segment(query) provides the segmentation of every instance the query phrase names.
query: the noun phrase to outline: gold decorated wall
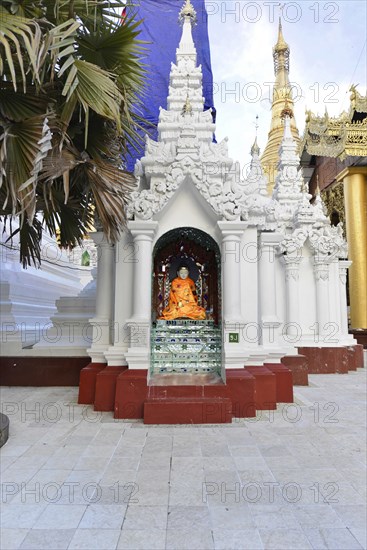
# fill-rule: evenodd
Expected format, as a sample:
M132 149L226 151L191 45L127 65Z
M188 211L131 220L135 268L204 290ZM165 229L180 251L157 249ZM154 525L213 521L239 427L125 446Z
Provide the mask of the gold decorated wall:
M321 196L324 202L327 209L327 214L330 218L332 223L335 225L340 221L343 225L344 238L346 235L346 226L344 196L344 189L343 184L344 183L340 182L335 185L322 191ZM336 220L335 212L337 214L338 220Z

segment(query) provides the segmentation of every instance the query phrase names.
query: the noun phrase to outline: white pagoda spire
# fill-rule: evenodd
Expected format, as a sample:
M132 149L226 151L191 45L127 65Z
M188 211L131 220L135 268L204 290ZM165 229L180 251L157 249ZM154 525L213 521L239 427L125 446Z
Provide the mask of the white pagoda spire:
M282 141L279 150L279 154L280 158L278 166L278 173L275 179L273 198L277 200L280 204L290 208L294 210L293 206L297 205L299 201L303 199L303 190L304 182L302 170L300 166L300 158L297 152L297 144L292 135L291 128L291 119L294 115L287 103L285 108L282 112L282 118L284 121L284 132Z
M192 35L192 27L196 21L196 13L192 5L190 0L186 1L180 12L179 20L182 24L182 34L179 46L176 51L176 64L172 63L171 67L169 93L167 101L167 110L181 112L188 97L193 111L203 112L204 102L202 86L202 73L201 66L197 67L197 54Z
M178 16L183 25L181 39L176 52L176 63L171 64L169 92L167 100L167 109L160 108L157 142L146 136L145 154L137 164L135 173L139 180L139 190L132 193L128 209L128 218L150 220L163 209L185 180L194 186L220 219L237 220L240 216L239 193L236 189L236 171L233 161L228 155L227 139L217 143L213 142L213 135L215 131L211 110L204 111L204 102L202 84L202 67L197 65L196 49L192 37L192 27L196 19L196 14L190 0L186 0Z
M192 5L190 0L186 0L185 4L182 8L179 15L179 20L182 22L183 28L182 36L179 45L179 47L176 52L177 63L179 64L179 61L187 57L191 58L195 67L197 60L197 55L196 50L192 36L192 27L196 22L196 12Z
M246 184L248 189L247 194L254 193L258 193L261 195L267 196L267 179L263 171L260 159L260 149L257 142L257 137L255 137L255 140L251 148L251 161L249 174L246 178Z
M196 13L190 0L186 0L179 14L179 20L182 25L182 33L180 42L176 52L176 63L171 64L170 82L167 103L167 110L161 109L158 128L160 139L164 141L175 141L179 137L178 124L182 126L183 120L182 113L187 111L189 105L192 122L196 129L198 137L206 139L212 139L214 128L210 111L204 112L204 101L202 85L202 67L197 65L197 54L192 35L192 28L196 21Z

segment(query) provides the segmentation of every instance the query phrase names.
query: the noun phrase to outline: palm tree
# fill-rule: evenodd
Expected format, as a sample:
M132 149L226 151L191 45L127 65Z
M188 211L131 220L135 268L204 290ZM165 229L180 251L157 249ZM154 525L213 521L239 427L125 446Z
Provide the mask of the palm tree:
M106 1L94 0L0 0L0 73L2 80L0 95L0 215L10 228L11 236L19 233L20 257L24 267L31 264L40 265L42 231L45 227L53 236L58 232L60 246L69 248L79 244L92 224L94 211L109 241L115 243L125 222L125 208L128 195L134 185L134 177L123 169L127 146L136 147L140 138L136 130L139 126L139 118L131 108L142 91L144 69L139 57L143 50L142 42L137 39L139 23L132 18L121 21L119 13L126 3L122 0ZM19 221L16 228L11 226L15 216Z

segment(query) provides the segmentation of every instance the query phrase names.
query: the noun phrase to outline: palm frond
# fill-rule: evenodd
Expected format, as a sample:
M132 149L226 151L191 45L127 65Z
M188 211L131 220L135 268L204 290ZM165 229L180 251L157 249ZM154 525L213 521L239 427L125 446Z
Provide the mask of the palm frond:
M47 49L51 55L53 70L57 64L60 66L58 73L59 79L67 68L73 63L74 59L73 54L75 53L75 49L74 45L75 43L77 30L81 23L72 19L70 19L51 29L48 35L49 42ZM67 56L68 56L61 67L60 60Z
M136 181L133 175L106 162L96 162L90 161L82 165L80 165L74 170L73 177L77 179L83 179L88 182L93 199L93 203L107 239L111 242L116 242L122 230L126 223L125 208L129 194L136 187Z
M17 90L17 84L16 69L13 57L12 46L16 51L15 57L21 73L23 84L23 91L26 92L26 79L23 61L23 52L25 49L33 74L34 80L39 82L39 76L37 68L37 58L41 43L42 34L39 26L36 21L19 17L8 13L5 9L0 6L0 42L3 46L13 85L16 92ZM1 75L4 73L5 68L3 64Z
M128 144L137 147L141 144L138 128L146 127L147 121L140 120L135 108L138 96L142 97L142 82L145 69L140 59L144 44L138 40L138 22L130 20L121 25L116 8L124 8L125 0L0 0L0 75L3 79L0 94L0 216L8 220L13 215L18 217L19 227L16 231L21 241L21 260L24 266L40 262L41 224L54 235L58 232L61 246L72 247L79 243L92 224L92 210L97 213L107 237L111 242L116 241L125 222L125 209L129 194L135 185L134 177L121 169Z
M38 115L31 118L5 125L3 134L0 138L0 155L6 174L0 182L0 186L5 184L11 203L13 215L27 213L31 224L35 211L36 189L38 174L42 167L42 162L51 146L51 134L47 118L43 115Z
M78 150L69 143L64 144L64 146L60 149L60 139L55 139L53 148L45 159L44 158L40 179L46 184L54 181L59 178L63 177L64 173L69 172L75 168L79 164L85 162Z
M143 54L145 50L144 45L146 43L137 39L139 32L138 28L142 21L125 20L124 24L117 27L112 26L110 23L106 24L102 32L92 32L88 31L80 34L77 41L78 49L78 53L87 61L98 64L102 68L109 71L115 71L123 77L131 72L132 74L142 76L141 64L137 62L137 57Z
M43 95L33 95L30 90L26 94L14 91L12 85L8 82L3 82L0 91L0 124L2 119L5 121L19 122L25 119L46 113L49 106L53 103L50 97Z
M45 18L56 25L70 19L70 7L74 14L79 14L87 18L99 17L98 18L106 17L119 20L120 16L114 10L123 8L126 3L122 0L118 0L106 2L102 2L99 0L75 0L72 2L69 0L43 0L36 2L33 0L2 0L2 4L7 7L11 14L14 14L20 17L37 18L35 19Z
M51 235L55 236L58 232L58 239L59 243L62 248L71 248L81 244L84 237L87 233L93 222L93 217L88 196L84 194L80 195L79 189L73 185L71 180L70 195L67 203L65 205L63 185L61 181L57 181L50 185L48 190L45 190L45 195L52 195L52 200L46 200L40 197L40 206L43 212L43 221Z
M42 224L40 220L36 218L33 220L31 226L26 218L23 224L17 226L15 230L11 230L10 235L6 241L12 244L15 236L19 234L19 253L20 261L25 269L26 268L32 265L39 268L41 264L41 253L42 231ZM8 217L4 217L4 222L6 223Z
M97 66L77 58L72 65L61 95L67 96L65 101L68 102L73 95L75 93L87 116L90 109L108 119L115 121L119 133L121 131L120 114L120 107L123 98L113 79L114 75L104 70ZM88 130L88 125L86 124L85 136L87 142Z

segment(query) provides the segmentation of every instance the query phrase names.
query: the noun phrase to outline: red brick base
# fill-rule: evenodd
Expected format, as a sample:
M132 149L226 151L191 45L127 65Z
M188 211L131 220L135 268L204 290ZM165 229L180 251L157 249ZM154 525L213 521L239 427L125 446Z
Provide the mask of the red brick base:
M228 423L233 418L246 418L256 416L256 410L274 410L280 402L293 403L293 384L308 385L308 373L345 373L363 365L363 347L358 345L335 348L307 347L299 348L300 355L282 357L281 363L266 363L262 366L247 366L242 369L227 369L226 374L226 383L209 385L183 386L174 385L147 386L147 370L136 370L123 367L108 367L98 364L90 364L81 371L78 403L94 403L96 411L114 411L114 417L118 419L141 419L150 424L209 423Z
M364 368L364 348L362 344L356 344L358 345L348 347L347 349L349 350L354 347L354 351L355 367L358 368Z
M246 371L253 375L255 379L255 406L257 410L276 410L276 376L271 371L264 367L260 366L247 366Z
M147 374L147 369L142 370L128 369L120 374L117 378L114 409L114 417L122 419L142 419L144 416L144 402L148 397Z
M99 411L114 411L116 387L116 381L118 376L128 368L126 367L108 366L98 373L96 377L95 395L94 404L94 410Z
M148 399L144 402L144 424L197 424L220 423L231 423L232 419L232 404L231 400L227 398L205 397L198 398L180 397L182 398Z
M303 355L294 355L290 356L286 356L282 358L281 363L286 367L292 372L293 382L294 385L308 386L308 363L307 358Z
M282 364L278 364L264 363L264 367L265 367L276 376L276 403L293 403L293 379L291 370Z
M234 417L243 418L256 416L256 409L276 409L276 376L266 368L260 367L253 367L255 374L246 369L232 369L226 372L226 384L187 386L168 385L160 386L147 386L147 370L127 370L117 376L114 418L135 419L142 419L149 424L184 423L228 423ZM288 371L280 365L280 370L283 374Z
M227 371L226 376L226 382L232 402L232 415L236 418L247 418L256 416L255 393L255 377L245 369L232 369Z
M78 399L78 404L93 404L95 399L96 378L98 373L103 370L106 366L106 364L98 363L91 363L83 368L80 372L79 394Z
M337 373L344 374L351 370L355 370L361 366L363 367L363 348L359 345L354 346L334 347L302 347L298 348L299 353L307 358L309 374L320 374Z

